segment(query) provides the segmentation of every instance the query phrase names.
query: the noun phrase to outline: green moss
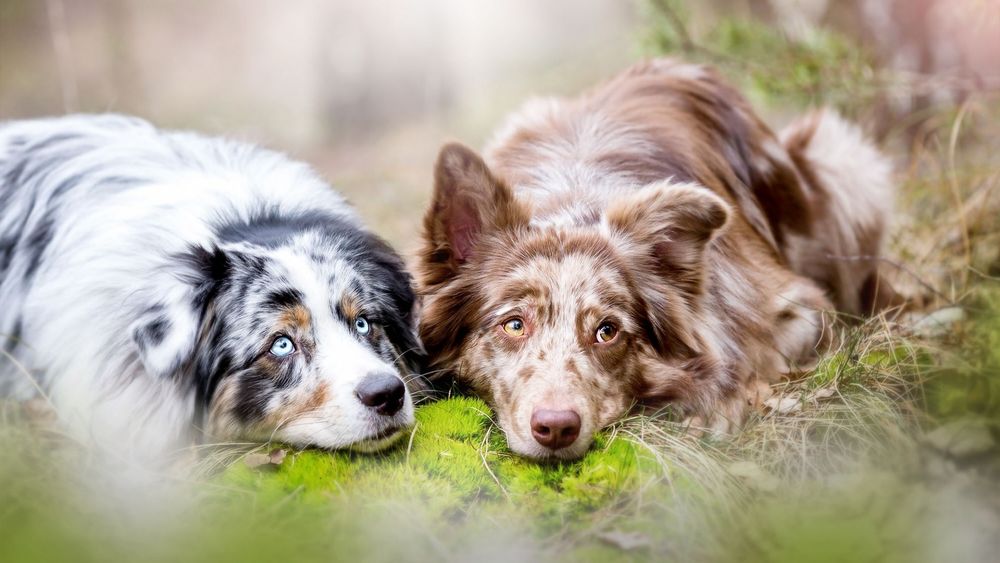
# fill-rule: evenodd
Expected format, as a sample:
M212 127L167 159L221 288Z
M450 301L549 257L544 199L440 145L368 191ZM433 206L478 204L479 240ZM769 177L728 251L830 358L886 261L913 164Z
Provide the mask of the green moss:
M456 397L422 406L416 412L417 423L411 437L392 451L372 456L310 450L291 453L278 468L261 470L237 462L218 478L225 484L243 489L256 499L258 507L282 503L290 495L321 502L334 498L349 505L364 504L361 499L383 499L402 506L416 507L431 520L455 521L477 512L503 518L518 514L535 522L534 529L540 536L563 527L583 525L588 514L619 501L636 487L643 470L653 479L660 466L650 458L643 459L639 449L629 441L600 434L595 438L595 446L581 461L543 464L521 458L508 450L502 432L492 425L490 409L479 399Z
M418 409L416 414L417 422L423 432L445 436L456 439L469 439L482 436L485 427L489 425L492 413L485 403L478 399L466 397L453 397L445 401L440 401L423 406Z
M926 490L911 486L889 474L875 474L849 479L840 489L797 491L793 494L764 499L751 507L746 515L746 524L729 531L731 535L719 540L726 553L721 560L782 562L829 562L865 559L884 561L912 561L926 559L920 540L925 531L919 515L926 511L931 498Z
M895 341L883 348L869 348L862 352L857 347L857 342L864 336L856 333L854 341L850 342L841 350L824 357L814 371L808 375L805 384L808 389L818 389L823 387L836 386L843 392L849 392L853 388L868 389L890 375L897 378L917 379L925 371L935 364L930 350L922 346L901 341Z
M1000 423L1000 290L994 286L980 291L970 300L966 308L970 315L968 320L951 336L958 353L949 355L941 368L933 371L926 386L926 406L929 413L937 418L950 419L971 416L985 417Z

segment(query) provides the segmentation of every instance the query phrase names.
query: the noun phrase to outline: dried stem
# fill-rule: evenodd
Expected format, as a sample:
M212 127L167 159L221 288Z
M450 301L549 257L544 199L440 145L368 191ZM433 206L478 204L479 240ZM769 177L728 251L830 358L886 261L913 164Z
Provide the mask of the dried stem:
M59 71L64 110L69 114L79 110L78 91L73 62L72 52L65 12L65 7L62 0L46 0L46 8L48 16L51 37Z

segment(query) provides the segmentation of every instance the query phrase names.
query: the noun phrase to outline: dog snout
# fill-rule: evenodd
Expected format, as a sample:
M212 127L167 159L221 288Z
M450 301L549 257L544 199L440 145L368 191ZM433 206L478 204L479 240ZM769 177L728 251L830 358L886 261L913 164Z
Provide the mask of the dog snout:
M391 416L397 413L403 406L406 392L405 385L395 374L386 372L376 372L366 376L356 388L355 393L361 403L373 409L380 415Z
M552 410L540 409L534 411L531 418L532 435L538 443L549 449L556 450L567 447L573 443L580 434L581 424L581 419L578 413L572 410Z

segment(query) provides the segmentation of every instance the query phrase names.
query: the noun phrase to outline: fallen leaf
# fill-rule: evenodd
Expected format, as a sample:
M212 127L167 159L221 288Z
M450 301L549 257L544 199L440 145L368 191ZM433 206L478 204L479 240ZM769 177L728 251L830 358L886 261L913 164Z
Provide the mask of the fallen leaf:
M780 481L774 476L767 472L754 462L750 461L740 461L730 464L727 468L728 472L752 488L767 492L774 492L780 487Z
M965 319L965 311L960 307L955 306L939 309L916 320L912 327L913 332L917 335L927 337L939 337L944 336L953 330L956 325Z
M954 458L965 458L988 452L996 446L996 441L990 431L989 425L984 421L965 419L948 423L932 431L925 436L926 442L937 450L945 453Z
M813 402L817 402L821 400L829 399L835 395L837 390L833 387L825 387L812 392L807 398L807 400Z
M244 459L246 466L253 469L272 469L282 464L288 452L282 448L268 453L260 453L258 452L247 454Z
M612 530L614 531L605 532L598 534L598 538L608 544L624 551L632 551L649 547L651 543L649 538L644 534L637 532L627 532L619 530Z
M278 449L273 451L269 453L270 463L276 465L280 465L284 460L287 454L287 450L283 449Z
M47 400L40 398L32 398L21 403L23 412L25 417L29 423L39 426L48 426L58 422L58 416L52 406Z
M252 468L258 468L270 464L270 457L268 454L258 453L249 453L244 458L244 462L247 467Z
M764 405L773 411L779 414L789 414L799 412L802 408L799 393L794 393L786 396L779 396L773 397L764 401Z

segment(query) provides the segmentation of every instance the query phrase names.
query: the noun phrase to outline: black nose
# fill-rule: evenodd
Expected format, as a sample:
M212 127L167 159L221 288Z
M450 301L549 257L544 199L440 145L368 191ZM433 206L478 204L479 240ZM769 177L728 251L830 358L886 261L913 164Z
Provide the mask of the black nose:
M365 405L372 408L381 415L390 416L398 412L403 406L406 391L403 382L394 373L373 373L366 376L356 388L355 393L359 400Z

